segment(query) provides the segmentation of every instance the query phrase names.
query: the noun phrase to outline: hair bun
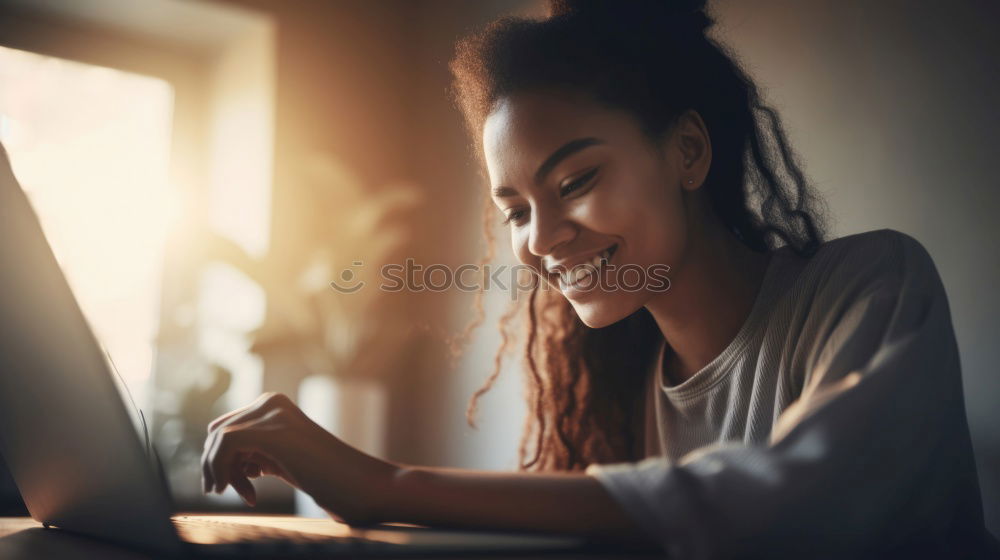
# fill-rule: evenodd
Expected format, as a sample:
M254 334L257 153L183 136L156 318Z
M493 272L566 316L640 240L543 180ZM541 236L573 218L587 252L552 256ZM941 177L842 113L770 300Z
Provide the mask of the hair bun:
M548 0L549 18L566 17L577 17L600 21L616 21L624 23L648 23L686 29L702 34L714 22L704 13L706 0Z

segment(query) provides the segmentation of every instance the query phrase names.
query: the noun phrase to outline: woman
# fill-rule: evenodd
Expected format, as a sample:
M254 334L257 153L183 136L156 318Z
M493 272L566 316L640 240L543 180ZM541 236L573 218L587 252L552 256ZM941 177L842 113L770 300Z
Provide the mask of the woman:
M521 473L494 473L393 464L361 453L320 428L282 395L268 395L211 423L203 460L205 490L223 491L230 484L252 505L255 493L249 479L271 473L308 493L335 518L351 522L396 521L436 525L541 530L657 544L685 559L743 554L819 556L902 553L948 557L970 554L984 538L981 502L963 402L959 360L945 292L931 258L917 240L896 231L881 230L823 242L822 219L773 110L763 105L753 84L725 49L704 35L712 23L700 1L570 2L552 1L552 15L542 22L505 17L459 43L454 62L455 93L489 177L491 199L509 226L513 251L542 278L528 299L527 362L533 383L531 423L521 447Z

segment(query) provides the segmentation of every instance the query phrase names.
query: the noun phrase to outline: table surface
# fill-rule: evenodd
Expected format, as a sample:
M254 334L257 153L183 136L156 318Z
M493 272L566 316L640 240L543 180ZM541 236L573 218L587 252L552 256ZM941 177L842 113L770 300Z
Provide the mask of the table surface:
M58 529L46 529L38 522L28 517L0 517L0 558L15 560L26 559L67 559L146 560L153 557L144 553L64 532ZM463 558L487 557L492 560L515 559L603 560L622 557L622 553L525 553L499 554L495 553L463 555ZM295 521L293 516L272 516L268 519L277 520L280 526ZM662 558L662 554L627 554L630 559ZM420 556L424 560L434 560L429 556ZM454 559L454 555L440 557Z

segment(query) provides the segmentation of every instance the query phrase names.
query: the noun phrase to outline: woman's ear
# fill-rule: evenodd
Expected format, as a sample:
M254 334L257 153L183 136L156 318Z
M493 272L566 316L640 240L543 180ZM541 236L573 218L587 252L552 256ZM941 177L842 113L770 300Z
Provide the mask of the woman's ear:
M674 131L677 159L677 167L681 181L681 186L686 190L695 190L701 187L711 165L712 153L711 142L706 125L697 111L690 109L681 114L678 118Z

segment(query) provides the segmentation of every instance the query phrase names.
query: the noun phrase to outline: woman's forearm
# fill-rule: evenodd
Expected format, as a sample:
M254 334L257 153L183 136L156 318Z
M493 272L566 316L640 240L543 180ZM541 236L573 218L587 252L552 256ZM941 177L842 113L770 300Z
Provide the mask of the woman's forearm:
M583 535L595 538L637 543L653 543L625 513L594 477L581 473L512 473L428 467L400 466L378 514L381 521L403 522L442 527L484 528L521 531L536 531Z

